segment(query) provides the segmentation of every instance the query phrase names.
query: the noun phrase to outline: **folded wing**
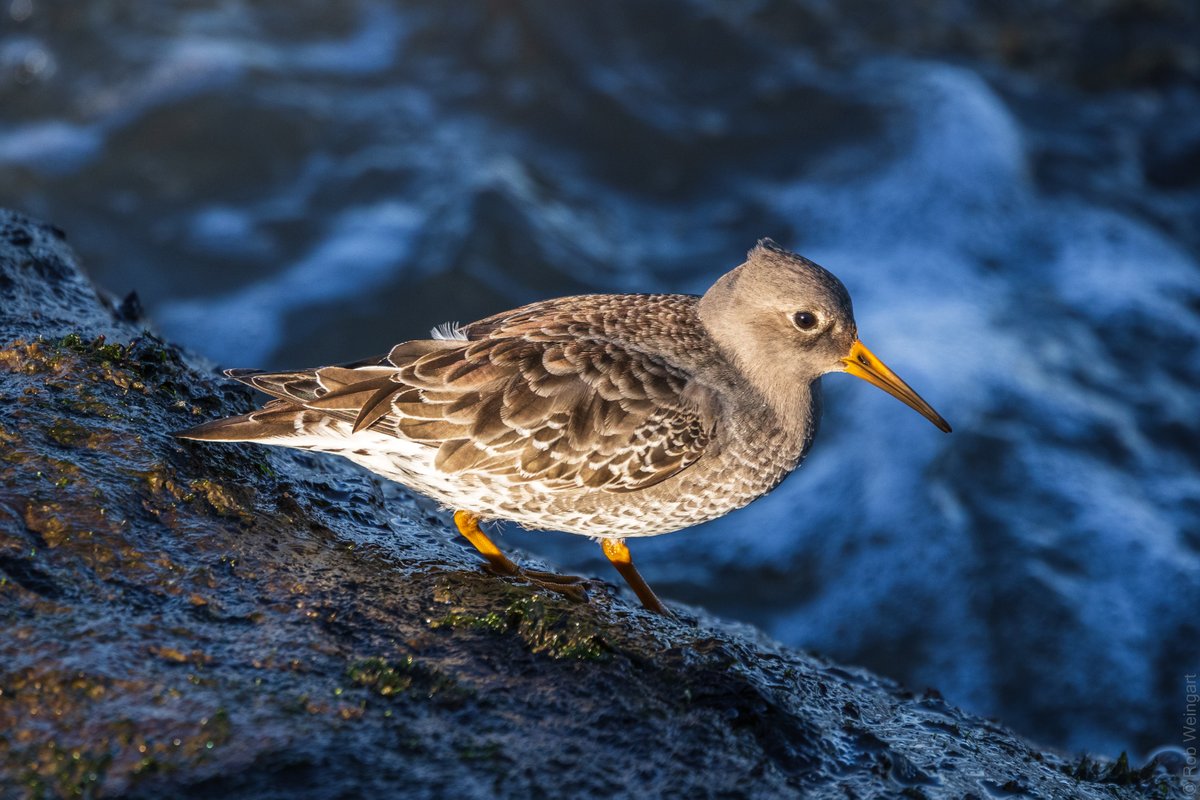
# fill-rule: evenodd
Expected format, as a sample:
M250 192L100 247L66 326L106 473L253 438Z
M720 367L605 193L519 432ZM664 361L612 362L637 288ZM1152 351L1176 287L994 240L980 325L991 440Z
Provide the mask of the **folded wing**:
M515 482L537 481L556 488L587 487L612 491L633 491L659 482L692 465L711 444L716 412L712 394L679 368L609 341L562 337L506 336L493 332L481 340L418 340L395 346L386 359L348 367L331 367L296 373L229 373L285 402L353 424L355 431L366 429L436 447L435 466L446 473L493 473ZM277 402L268 405L272 417L284 411Z

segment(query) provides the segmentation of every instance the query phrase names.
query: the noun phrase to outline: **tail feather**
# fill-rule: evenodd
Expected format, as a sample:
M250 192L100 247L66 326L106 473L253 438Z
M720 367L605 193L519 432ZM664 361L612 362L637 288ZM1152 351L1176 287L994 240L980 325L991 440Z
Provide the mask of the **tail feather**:
M393 367L375 368L368 366L352 369L341 367L328 367L312 370L285 372L269 372L245 369L232 369L224 371L226 375L274 397L302 403L309 403L332 393L340 393L349 386L369 380L376 382L386 380L397 372Z
M260 410L242 415L210 421L172 434L178 438L202 441L254 441L295 436L297 429L298 417L302 417L306 412L302 407L281 401L273 401Z
M210 421L173 434L179 438L192 440L237 442L292 438L303 432L311 433L322 428L354 421L359 415L361 406L384 386L401 388L390 379L398 371L381 356L347 364L316 369L286 372L273 372L251 369L227 369L224 374L274 397L262 408L248 414Z
M287 372L271 372L243 369L226 370L226 375L276 398L289 399L304 402L314 399L324 391L315 370Z

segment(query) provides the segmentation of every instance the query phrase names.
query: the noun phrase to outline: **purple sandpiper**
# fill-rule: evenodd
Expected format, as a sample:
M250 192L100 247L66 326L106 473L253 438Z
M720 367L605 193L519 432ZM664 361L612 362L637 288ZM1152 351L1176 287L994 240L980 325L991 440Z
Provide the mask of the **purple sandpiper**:
M819 265L763 239L748 255L746 262L721 277L703 296L672 294L583 295L542 301L464 325L438 326L430 338L399 343L385 356L343 365L289 372L230 370L227 374L275 398L253 413L209 422L177 434L184 439L245 441L338 454L453 508L457 529L480 551L493 571L576 597L584 597L577 578L522 569L503 554L480 528L481 520L512 520L527 528L565 531L593 537L648 610L668 613L633 565L625 539L667 533L722 516L769 492L799 465L812 443L820 411L820 376L844 371L889 392L948 433L950 424L858 340L850 297L840 280Z

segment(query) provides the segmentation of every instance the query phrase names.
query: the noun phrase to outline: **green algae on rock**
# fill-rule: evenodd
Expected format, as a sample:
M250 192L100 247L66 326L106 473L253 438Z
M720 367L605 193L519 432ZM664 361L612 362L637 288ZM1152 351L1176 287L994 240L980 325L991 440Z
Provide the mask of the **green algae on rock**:
M558 597L552 599L523 587L513 587L520 595L501 611L491 610L481 615L453 611L442 618L431 622L432 627L457 629L462 628L484 630L502 634L514 633L535 653L543 653L555 658L566 658L600 660L606 658L609 647L604 640L602 628L591 625L577 614L568 600Z
M410 655L393 663L375 656L352 663L347 670L347 676L353 683L367 688L381 697L390 697L409 692L417 692L431 699L435 698L444 703L462 703L471 695L451 678L437 670L429 668L418 662Z
M170 435L200 417L249 409L250 396L151 334L122 322L79 272L59 232L15 214L0 211L0 676L0 798L131 797L319 798L344 796L469 797L585 796L928 797L1013 794L1049 798L1183 797L1181 787L1156 771L1076 764L1034 747L1000 727L871 675L780 647L752 629L685 612L681 621L653 618L603 583L589 584L592 603L581 605L481 573L474 558L408 494L338 460L233 445L193 448Z

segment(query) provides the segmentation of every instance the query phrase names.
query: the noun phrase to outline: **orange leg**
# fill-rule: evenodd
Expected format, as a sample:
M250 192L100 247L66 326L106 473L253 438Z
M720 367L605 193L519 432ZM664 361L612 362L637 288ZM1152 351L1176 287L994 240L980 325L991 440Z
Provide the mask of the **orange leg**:
M485 558L493 570L501 575L514 576L520 574L520 568L513 562L505 556L479 526L479 517L464 510L459 510L454 513L454 521L458 530Z
M582 579L574 576L564 576L542 571L523 569L503 554L479 526L479 517L464 510L457 510L454 515L455 524L460 533L483 555L492 571L503 576L519 577L541 587L567 596L580 602L587 599L586 593L581 586Z
M645 608L659 614L666 616L672 616L642 577L632 562L630 551L622 539L603 539L602 548L605 555L636 594Z

